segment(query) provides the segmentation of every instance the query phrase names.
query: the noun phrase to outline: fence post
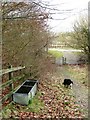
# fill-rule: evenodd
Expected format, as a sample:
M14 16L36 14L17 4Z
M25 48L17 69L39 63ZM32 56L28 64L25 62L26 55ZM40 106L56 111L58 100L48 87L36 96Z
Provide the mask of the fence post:
M62 65L64 65L64 57L62 57Z
M13 82L12 80L12 82L9 86L11 92L12 91L14 87ZM13 76L13 72L9 72L9 80L11 80ZM11 69L12 67L12 65L9 65L8 68ZM11 96L11 100L12 102L12 98Z
M66 58L64 57L62 57L62 64L65 65L66 63Z
M66 57L64 60L64 64L66 64Z

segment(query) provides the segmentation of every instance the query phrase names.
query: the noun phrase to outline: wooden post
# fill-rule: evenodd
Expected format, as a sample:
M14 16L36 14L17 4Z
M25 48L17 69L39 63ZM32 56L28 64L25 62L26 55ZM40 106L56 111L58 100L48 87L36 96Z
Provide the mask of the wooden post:
M64 64L66 64L66 57L64 60Z
M64 57L62 57L62 65L64 65Z
M10 87L10 91L12 91L14 87L13 82L12 80L12 83L8 86ZM13 72L9 72L9 80L11 80L13 76ZM11 69L12 67L12 65L9 65L8 68ZM11 100L12 102L12 98L11 96Z

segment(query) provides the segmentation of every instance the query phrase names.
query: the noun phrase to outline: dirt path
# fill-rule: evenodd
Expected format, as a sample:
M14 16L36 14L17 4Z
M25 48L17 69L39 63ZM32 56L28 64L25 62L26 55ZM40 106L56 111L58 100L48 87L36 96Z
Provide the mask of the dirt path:
M63 52L63 55L66 59L66 63L69 64L78 64L79 57L77 53L76 55L75 52L69 51L65 52Z
M88 116L88 89L87 89L83 86L81 86L78 82L74 80L73 91L74 95L76 98L78 104L80 104L81 108L82 108L85 115L86 116Z
M67 58L66 59L66 63L69 64L78 64L80 56L81 55L76 53L79 52L77 53L81 52L81 50L73 49L63 49L57 48L59 49L55 48L53 48L49 50L55 50L59 52L62 52L63 53L63 57ZM56 63L61 64L62 64L62 60L61 57L57 59L59 60L55 63L58 64Z
M74 82L72 90L72 95L76 97L75 98L78 105L79 104L87 119L88 115L88 88L87 88L82 84L73 78L71 76L68 72L68 70L67 70L63 67L58 67L58 73L59 71L61 75L62 73L63 79L65 78L69 78L73 80Z

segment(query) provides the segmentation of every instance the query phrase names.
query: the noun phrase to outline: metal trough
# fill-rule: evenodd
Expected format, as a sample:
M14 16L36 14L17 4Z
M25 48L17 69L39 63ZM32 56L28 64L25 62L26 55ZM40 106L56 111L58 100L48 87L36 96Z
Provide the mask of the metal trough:
M35 96L37 89L38 85L38 81L37 80L29 79L31 80L26 80L13 94L13 101L20 104L24 105L28 105L30 100Z

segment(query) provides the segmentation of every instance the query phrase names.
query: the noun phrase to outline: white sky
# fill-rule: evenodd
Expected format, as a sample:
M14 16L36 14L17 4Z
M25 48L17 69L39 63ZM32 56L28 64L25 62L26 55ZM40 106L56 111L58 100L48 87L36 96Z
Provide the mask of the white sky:
M57 32L55 33L59 32L68 31L72 30L72 27L75 20L78 19L79 16L83 14L83 16L86 12L88 15L88 3L90 0L42 0L49 5L49 4L54 6L50 7L52 8L61 10L60 11L51 11L49 12L54 12L57 13L53 15L51 16L55 19L60 19L67 18L63 20L49 20L48 23L52 29L52 31ZM57 12L61 13L60 12L64 14L56 14L58 13ZM72 9L71 11L67 11L65 10L69 10Z
M48 12L55 12L55 14L52 14L52 16L53 20L49 19L48 22L48 23L50 27L51 28L53 29L50 29L56 33L58 32L71 31L72 29L73 24L75 20L79 18L79 16L83 14L84 15L85 13L88 14L88 3L90 0L42 0L44 3L48 5L53 5L51 6L46 6L50 8L58 9L60 11L52 10L48 10ZM4 1L16 1L14 0L1 0ZM17 0L20 1L31 1L29 0ZM38 0L31 0L34 1L40 1ZM70 11L65 11L67 10L72 10ZM59 20L54 20L57 19Z

